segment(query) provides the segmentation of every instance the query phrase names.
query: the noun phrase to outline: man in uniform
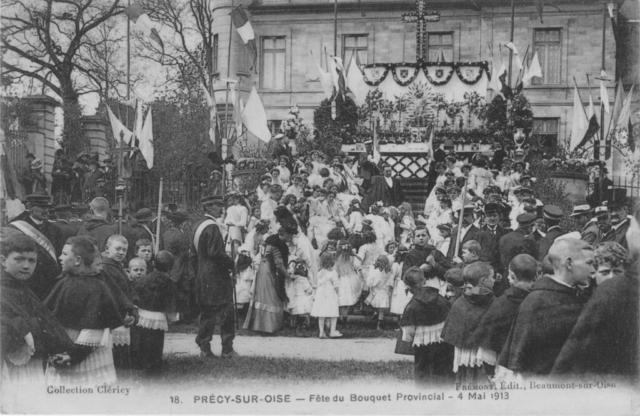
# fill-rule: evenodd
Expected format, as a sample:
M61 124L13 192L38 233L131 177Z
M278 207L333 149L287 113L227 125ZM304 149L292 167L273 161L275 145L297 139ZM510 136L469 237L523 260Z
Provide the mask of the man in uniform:
M541 263L547 254L555 239L565 233L559 226L561 220L564 212L557 206L553 205L546 205L543 209L543 217L547 228L545 236L539 241L538 252L538 259Z
M16 217L3 231L3 235L20 232L32 238L37 242L38 254L37 265L32 275L26 283L39 299L44 300L54 286L56 277L60 274L57 258L57 254L54 243L61 240L60 229L49 221L49 210L52 206L50 194L42 192L26 196L26 211Z
M499 242L499 249L501 257L501 268L502 276L508 276L508 268L511 261L517 254L528 254L537 259L538 257L538 250L537 245L530 235L534 226L536 215L532 213L525 213L519 215L516 219L518 223L518 229L507 234L502 237ZM508 282L503 280L504 285L503 291L508 287Z
M234 262L225 251L225 244L217 223L223 212L224 202L221 196L209 196L201 199L201 203L205 212L205 217L194 226L191 238L195 255L196 285L196 301L200 308L199 327L196 341L201 351L201 357L208 358L216 358L211 349L211 344L217 316L221 323L220 332L222 344L222 357L227 359L239 356L233 349L233 341L235 334L233 289L234 283L229 272L234 266Z
M599 230L599 237L594 241L593 246L594 246L602 242L614 241L615 231L612 226L612 222L610 213L607 206L603 205L595 208L595 212L597 219L596 224Z
M499 242L502 237L512 231L504 228L499 225L500 219L500 205L497 203L490 202L484 205L483 209L485 216L485 224L480 228L490 239L491 248L487 251L491 254L488 260L491 263L495 270L500 270L500 259Z

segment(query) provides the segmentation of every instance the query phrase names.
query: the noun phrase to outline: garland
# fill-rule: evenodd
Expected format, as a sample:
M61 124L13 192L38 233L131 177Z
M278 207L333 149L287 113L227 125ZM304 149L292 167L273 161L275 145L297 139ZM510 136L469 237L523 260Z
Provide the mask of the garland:
M384 68L384 72L378 80L372 81L368 79L365 71L363 70L363 77L366 84L374 87L380 85L386 78L390 70L391 71L395 82L399 85L404 87L412 83L418 76L420 69L422 69L428 81L434 85L439 86L445 85L451 80L454 70L461 81L468 85L475 85L482 77L485 72L490 81L491 75L489 71L489 66L487 61L480 62L432 62L410 63L386 64L383 63L366 65L363 69L369 68ZM431 77L428 67L435 66L448 67L452 69L446 78L440 81L435 80ZM397 76L396 70L402 67L415 67L413 76L409 79L403 82ZM462 74L461 67L479 67L478 73L474 79L466 79Z
M391 69L394 81L399 85L404 87L412 83L417 77L419 73L420 66L416 64L400 64L402 65L397 65L392 68ZM397 75L397 69L405 67L414 68L414 74L404 82L399 79Z

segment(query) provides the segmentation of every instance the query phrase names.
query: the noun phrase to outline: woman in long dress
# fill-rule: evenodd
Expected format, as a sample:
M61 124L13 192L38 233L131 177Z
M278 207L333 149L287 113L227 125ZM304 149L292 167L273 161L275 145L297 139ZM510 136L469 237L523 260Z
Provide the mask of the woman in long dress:
M282 328L284 321L284 306L288 301L285 289L285 281L290 277L287 269L289 253L287 245L298 232L296 224L289 221L282 221L278 234L268 237L265 241L266 247L256 274L255 285L248 314L243 327L255 331L269 333L273 333Z

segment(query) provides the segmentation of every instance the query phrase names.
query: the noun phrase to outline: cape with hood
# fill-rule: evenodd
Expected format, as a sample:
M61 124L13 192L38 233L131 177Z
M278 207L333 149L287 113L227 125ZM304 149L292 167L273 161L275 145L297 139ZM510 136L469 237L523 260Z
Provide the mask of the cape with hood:
M438 288L424 287L414 293L414 295L405 308L400 321L400 326L431 326L436 325L445 321L451 308L451 304L439 294Z
M77 236L88 235L96 239L98 246L100 252L104 251L107 240L112 235L116 234L117 230L110 222L103 218L99 217L92 217L84 223L78 232Z
M490 289L483 287L475 287L471 288L466 288L463 295L452 306L442 332L441 336L444 341L461 349L473 349L478 348L473 336L483 316L487 311L491 305L494 299L493 293Z
M137 305L139 300L137 293L133 290L132 285L122 265L113 259L103 256L102 259L102 273L105 281L111 290L115 300L118 302L120 312L124 315L128 312L134 309L133 305Z
M572 288L559 283L546 275L534 283L532 292L526 297L520 306L507 340L498 359L498 364L515 372L545 375L550 373L555 361L578 319L583 308L583 303Z
M519 307L522 302L531 291L518 287L511 287L506 290L504 294L495 300L483 316L473 336L475 344L485 349L491 350L499 354L502 350Z

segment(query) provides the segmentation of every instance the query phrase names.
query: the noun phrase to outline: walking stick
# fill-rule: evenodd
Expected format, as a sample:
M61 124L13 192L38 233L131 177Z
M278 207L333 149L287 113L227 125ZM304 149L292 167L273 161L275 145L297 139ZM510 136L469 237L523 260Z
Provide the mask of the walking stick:
M163 179L161 176L159 187L159 196L157 214L156 238L155 245L154 250L155 248L155 254L159 253L160 239L161 223L162 205L163 183Z
M232 279L233 291L234 319L234 323L236 331L239 329L238 324L237 301L236 282L236 278L237 266L236 261L235 246L233 238L231 241L231 256L234 263L232 270Z

